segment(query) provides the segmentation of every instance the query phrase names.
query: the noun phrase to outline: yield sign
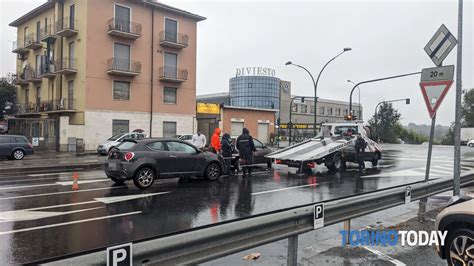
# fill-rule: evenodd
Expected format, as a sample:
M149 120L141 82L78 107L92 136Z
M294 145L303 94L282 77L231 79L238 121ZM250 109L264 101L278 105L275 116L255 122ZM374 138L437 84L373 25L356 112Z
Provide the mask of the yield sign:
M421 89L430 117L433 118L437 110L441 104L453 82L453 80L441 80L443 81L421 82L420 85Z

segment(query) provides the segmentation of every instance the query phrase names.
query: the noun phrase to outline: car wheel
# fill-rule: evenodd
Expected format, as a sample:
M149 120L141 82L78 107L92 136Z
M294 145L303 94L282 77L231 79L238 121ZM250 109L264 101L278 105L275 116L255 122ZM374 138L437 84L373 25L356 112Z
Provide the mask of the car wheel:
M206 178L212 181L217 180L221 174L221 170L220 166L216 163L210 163L206 169Z
M474 260L474 231L467 229L458 229L449 235L445 246L445 249L448 265L471 265Z
M474 143L471 143L467 146L471 147L474 147Z
M23 151L19 149L14 151L13 152L11 157L16 160L21 160L23 159L25 155L24 151Z
M144 167L139 170L135 175L133 181L135 185L136 186L141 189L145 189L150 187L153 183L155 180L155 175L154 171L150 168L148 167Z

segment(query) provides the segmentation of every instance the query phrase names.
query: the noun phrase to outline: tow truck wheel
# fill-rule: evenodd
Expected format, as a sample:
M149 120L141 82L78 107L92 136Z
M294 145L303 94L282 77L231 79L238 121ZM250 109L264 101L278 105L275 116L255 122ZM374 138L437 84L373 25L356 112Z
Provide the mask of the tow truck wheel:
M341 171L345 167L345 163L343 160L341 155L340 154L336 154L331 158L328 160L330 161L325 163L327 168L330 170L335 171Z
M378 160L380 160L380 155L379 153L375 153L374 157L371 162L373 167L376 167L378 164Z

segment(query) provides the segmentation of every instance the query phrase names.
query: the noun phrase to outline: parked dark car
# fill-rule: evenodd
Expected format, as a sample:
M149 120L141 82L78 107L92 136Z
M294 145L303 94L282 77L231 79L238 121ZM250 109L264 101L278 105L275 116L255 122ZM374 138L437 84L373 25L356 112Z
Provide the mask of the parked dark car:
M128 180L132 180L137 187L143 189L150 187L157 178L170 178L192 176L203 176L210 180L217 180L223 171L224 166L222 157L213 153L202 151L187 142L176 139L168 139L162 138L159 139L126 140L110 151L105 168L106 175L112 180L117 183L122 183Z
M271 169L272 163L271 159L265 157L265 156L273 151L271 148L265 145L260 141L259 140L254 138L253 140L255 147L257 151L255 153L253 157L253 164L262 164ZM235 146L235 143L236 139L232 137L233 151L233 158L231 164L234 169L239 169L239 153Z
M33 154L33 149L32 145L29 141L25 136L15 135L0 135L0 157L6 157L9 159L21 160L27 155Z

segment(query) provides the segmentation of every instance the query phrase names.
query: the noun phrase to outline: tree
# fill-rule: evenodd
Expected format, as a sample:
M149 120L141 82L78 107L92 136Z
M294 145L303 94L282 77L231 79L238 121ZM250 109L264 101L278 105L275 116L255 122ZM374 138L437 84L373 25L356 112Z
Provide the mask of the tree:
M442 138L441 144L444 145L454 145L454 123L452 123L448 131L443 139Z
M11 76L7 76L0 79L0 120L4 119L4 115L12 114L14 112L16 100L16 89L15 85L12 84L13 80Z
M371 127L376 129L376 134L378 138L381 142L392 143L398 143L398 138L400 134L399 122L401 115L398 111L394 109L392 103L382 103L379 108L377 113L368 121Z
M472 90L469 90L465 93L464 98L462 109L462 126L467 127L474 127L474 89L470 89Z

